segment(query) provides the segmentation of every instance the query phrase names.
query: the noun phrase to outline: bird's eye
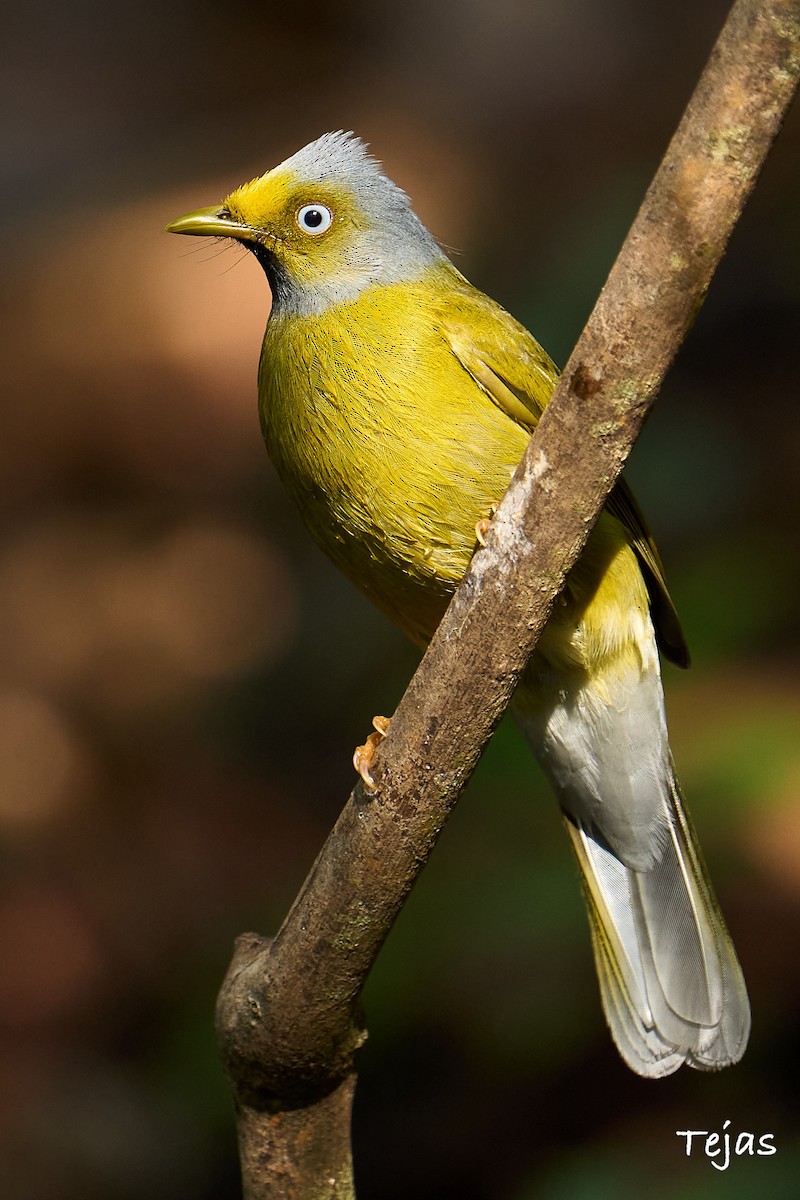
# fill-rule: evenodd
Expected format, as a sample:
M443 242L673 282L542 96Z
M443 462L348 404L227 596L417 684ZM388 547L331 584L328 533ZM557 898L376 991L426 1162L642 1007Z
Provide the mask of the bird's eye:
M327 207L321 204L309 204L300 208L296 216L297 224L302 231L313 236L320 235L329 229L333 220L333 214Z

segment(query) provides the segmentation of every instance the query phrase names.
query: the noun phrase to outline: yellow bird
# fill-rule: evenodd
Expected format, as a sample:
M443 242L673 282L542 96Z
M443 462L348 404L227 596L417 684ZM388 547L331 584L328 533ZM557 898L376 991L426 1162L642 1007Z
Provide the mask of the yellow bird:
M168 225L170 232L233 238L251 250L266 272L273 298L259 365L261 426L271 458L319 545L358 587L420 646L430 638L475 551L476 533L502 495L557 381L557 368L529 332L459 273L412 210L407 195L386 177L358 137L340 131L322 136L267 173L233 191L221 205L191 213ZM514 698L515 715L555 789L582 877L605 1016L622 1058L641 1076L663 1077L684 1064L715 1070L740 1060L748 1040L751 1015L744 980L682 800L668 742L658 652L685 666L688 655L655 548L633 497L622 482L614 490L551 618Z

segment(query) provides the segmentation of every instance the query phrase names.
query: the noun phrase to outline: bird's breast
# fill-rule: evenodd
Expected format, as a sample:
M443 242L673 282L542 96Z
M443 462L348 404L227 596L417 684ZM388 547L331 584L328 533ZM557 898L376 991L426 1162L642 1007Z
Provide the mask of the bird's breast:
M437 326L433 306L426 308L424 290L393 286L373 289L356 301L312 318L273 315L267 328L261 360L259 389L262 426L271 458L319 545L365 592L419 642L429 638L475 549L475 524L503 494L525 445L526 435L496 409L459 364Z

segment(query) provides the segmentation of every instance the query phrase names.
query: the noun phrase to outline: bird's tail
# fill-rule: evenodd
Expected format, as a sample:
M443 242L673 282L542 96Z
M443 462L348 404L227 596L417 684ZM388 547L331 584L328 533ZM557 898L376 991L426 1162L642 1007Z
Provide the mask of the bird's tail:
M658 1077L673 1073L684 1061L695 1068L713 1070L737 1062L744 1052L750 1028L749 1000L738 960L718 905L676 779L669 748L658 664L653 640L645 667L633 666L608 674L602 686L586 682L571 686L565 674L550 703L533 702L535 693L523 686L515 706L520 723L555 788L581 872L606 1020L623 1059L641 1076Z
M649 870L633 870L565 815L565 823L579 864L590 919L593 947L605 1015L617 1048L630 1067L642 1076L656 1078L670 1074L685 1062L698 1069L714 1070L739 1061L744 1051L750 1030L750 1008L741 968L710 883L692 826L673 771L669 780L670 820L659 858Z

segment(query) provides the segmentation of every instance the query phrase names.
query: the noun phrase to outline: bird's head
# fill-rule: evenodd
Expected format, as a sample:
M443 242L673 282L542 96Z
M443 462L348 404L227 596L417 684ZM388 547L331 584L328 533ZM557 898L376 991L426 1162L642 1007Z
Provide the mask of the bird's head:
M167 225L168 232L233 238L251 250L267 272L276 309L305 314L321 313L334 304L351 301L372 285L406 281L420 276L427 268L444 257L435 240L414 214L406 194L387 178L358 137L341 131L323 135L259 178L236 188L220 205L192 212Z

